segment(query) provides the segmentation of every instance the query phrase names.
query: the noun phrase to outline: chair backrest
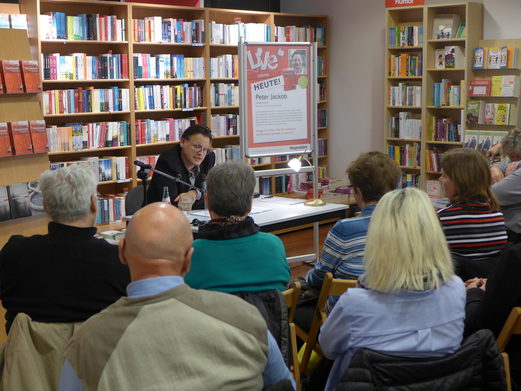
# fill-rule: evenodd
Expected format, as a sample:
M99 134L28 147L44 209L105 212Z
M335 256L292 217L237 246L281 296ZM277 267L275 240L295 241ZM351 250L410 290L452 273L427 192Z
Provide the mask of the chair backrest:
M295 315L298 302L298 299L301 287L300 283L296 280L293 287L282 292L284 296L289 313L288 314L288 322L293 323Z
M125 198L125 213L128 217L128 215L132 215L140 209L143 205L142 206L144 199L143 186L138 186L129 190Z
M500 352L504 352L507 345L512 335L517 334L521 334L521 307L513 307L497 339L497 342Z
M336 386L335 391L340 391L358 389L383 391L401 389L413 391L431 389L450 391L478 390L489 391L503 391L507 389L503 359L499 352L491 330L482 329L467 338L456 352L440 358L408 358L392 356L364 348L358 350L353 357L349 366Z
M312 351L316 351L321 356L323 355L317 342L317 338L320 327L326 320L327 316L325 308L327 300L331 296L339 296L344 293L347 289L356 287L357 283L357 280L334 279L332 273L329 272L325 275L315 311L311 323L310 329L307 337L305 350L302 357L300 370L302 373L306 373Z
M59 379L64 360L63 354L70 338L81 323L53 323L33 322L29 316L20 312L13 321L6 343L2 345L1 380L0 390L28 390L53 391L59 389Z
M317 308L320 313L320 318L321 324L326 321L327 315L325 309L327 300L331 296L339 296L346 292L350 288L355 288L357 285L357 280L334 279L332 273L328 272L325 276L320 294L318 300L317 304Z

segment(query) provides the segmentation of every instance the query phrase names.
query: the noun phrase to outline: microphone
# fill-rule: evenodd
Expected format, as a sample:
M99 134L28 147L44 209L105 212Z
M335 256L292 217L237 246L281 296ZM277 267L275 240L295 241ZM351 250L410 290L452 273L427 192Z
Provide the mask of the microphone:
M144 163L138 160L135 160L133 163L143 169L152 169L152 166L149 164Z

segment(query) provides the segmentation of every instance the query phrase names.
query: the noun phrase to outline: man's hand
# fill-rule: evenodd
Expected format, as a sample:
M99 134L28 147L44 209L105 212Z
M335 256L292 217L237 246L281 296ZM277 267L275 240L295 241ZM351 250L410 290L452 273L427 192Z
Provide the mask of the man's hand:
M510 174L518 169L518 161L509 163L505 171L505 176L511 175Z
M499 167L495 166L491 166L490 169L492 185L498 182L504 178L504 177L503 173Z
M190 190L190 191L183 193L179 194L175 199L174 201L179 203L178 204L178 208L182 211L188 211L192 210L192 207L196 199L197 195L196 191L194 190Z
M487 279L479 278L475 278L465 281L465 286L467 290L474 288L479 288L483 290L484 292L486 289L486 285Z

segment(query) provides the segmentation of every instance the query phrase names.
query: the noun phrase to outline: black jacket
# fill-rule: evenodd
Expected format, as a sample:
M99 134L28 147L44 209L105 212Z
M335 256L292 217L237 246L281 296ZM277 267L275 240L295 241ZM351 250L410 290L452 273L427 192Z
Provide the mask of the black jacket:
M360 349L354 355L348 368L337 385L334 391L386 391L390 390L411 391L431 391L435 390L446 391L502 391L506 390L506 381L502 357L499 353L494 337L489 330L480 330L466 339L455 353L436 359L407 358L391 356L367 349Z
M182 161L181 154L182 149L178 143L172 148L163 152L159 157L155 167L156 169L178 178L186 183L190 183L188 171ZM186 185L178 183L174 181L154 173L147 194L147 202L150 203L162 201L163 191L164 186L168 186L169 194L172 204L177 205L173 200L180 194L189 191L190 187ZM213 151L209 151L199 168L199 172L195 179L195 187L202 189L208 172L215 164L215 155ZM193 209L204 209L204 198L202 197L194 202Z

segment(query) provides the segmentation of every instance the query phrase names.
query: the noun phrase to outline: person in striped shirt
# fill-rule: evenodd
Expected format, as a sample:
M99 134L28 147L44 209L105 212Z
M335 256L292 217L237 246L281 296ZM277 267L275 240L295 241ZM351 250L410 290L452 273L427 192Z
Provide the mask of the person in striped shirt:
M499 210L499 204L491 189L491 176L487 161L477 150L465 148L448 150L442 157L442 172L440 180L446 196L451 203L437 212L443 228L451 253L462 259L480 260L496 256L506 245L508 240L503 215Z
M321 287L326 272L333 273L334 278L351 279L356 279L365 271L363 261L366 237L371 216L377 203L384 194L395 189L400 179L401 172L398 164L382 152L374 151L361 154L357 159L350 164L346 171L353 191L356 202L361 209L361 213L359 217L343 219L337 222L327 235L320 258L313 269L309 271L306 278L309 285ZM329 313L339 297L329 297L326 308Z

